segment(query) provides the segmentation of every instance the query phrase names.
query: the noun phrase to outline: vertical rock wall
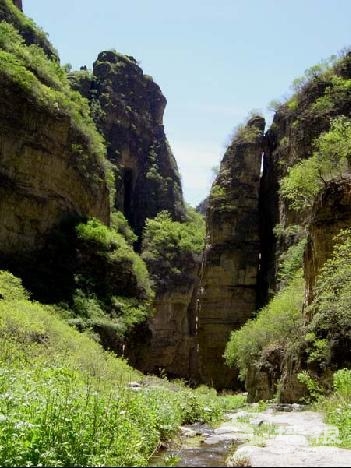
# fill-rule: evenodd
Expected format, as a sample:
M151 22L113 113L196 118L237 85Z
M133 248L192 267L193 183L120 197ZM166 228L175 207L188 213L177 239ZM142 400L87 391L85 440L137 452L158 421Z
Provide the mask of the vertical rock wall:
M198 313L199 370L202 381L220 388L235 386L236 371L226 367L222 356L231 331L238 328L251 317L256 308L256 288L260 249L259 228L259 200L260 174L263 146L263 131L266 123L262 117L254 117L248 123L246 127L240 130L227 150L221 164L220 172L212 187L207 214L207 239L201 276Z
M316 201L313 207L311 219L308 229L308 241L304 259L304 269L306 285L306 297L308 304L313 300L313 290L318 273L325 262L332 254L334 243L334 236L338 234L342 229L349 228L351 224L351 178L344 178L346 179L333 180L328 183Z
M188 269L188 283L170 289L162 294L158 294L154 303L156 311L155 315L147 322L147 330L142 333L148 338L143 340L139 335L128 347L127 352L130 361L143 372L159 374L164 372L171 377L184 378L191 381L197 380L197 363L196 311L196 292L198 280L199 259L194 258L184 267Z

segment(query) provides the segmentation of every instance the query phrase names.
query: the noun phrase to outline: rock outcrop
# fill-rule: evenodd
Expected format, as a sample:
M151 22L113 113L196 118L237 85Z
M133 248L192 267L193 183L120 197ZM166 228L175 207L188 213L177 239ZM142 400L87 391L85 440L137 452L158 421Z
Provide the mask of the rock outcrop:
M203 381L218 388L235 386L236 372L226 367L222 356L231 331L238 328L251 317L256 308L256 291L260 249L259 226L259 200L260 174L263 146L263 133L265 122L262 117L254 117L240 130L227 150L222 161L219 174L212 186L207 213L207 234L199 294L198 321L199 361L199 372Z
M17 254L21 252L36 249L42 245L45 237L53 227L69 217L97 217L107 224L109 221L108 191L104 179L92 185L89 180L74 163L75 155L71 148L76 144L81 143L82 136L73 129L69 116L35 105L31 96L22 92L15 84L10 82L0 72L0 78L2 91L0 95L0 172L1 185L0 210L1 215L0 234L1 253L6 254ZM103 169L96 160L91 168L92 174L97 170L103 178Z
M0 194L0 259L2 268L10 268L21 275L34 278L37 272L36 263L40 251L45 250L46 268L55 270L48 246L49 238L64 225L89 217L96 217L106 224L110 222L109 192L107 182L106 162L100 136L88 116L81 116L89 110L87 103L77 101L77 96L72 94L68 82L49 58L23 43L16 30L6 22L0 23L3 43L2 55L7 59L0 62ZM6 1L0 4L1 15L5 11L12 14L15 7ZM18 11L18 20L26 24L23 14ZM35 54L36 66L31 61L31 53Z
M333 180L327 183L324 189L319 195L313 207L312 212L311 220L308 227L308 240L304 260L304 268L306 284L306 300L308 304L313 300L313 292L316 278L326 260L331 256L334 245L334 237L343 229L351 227L351 178Z
M158 292L154 302L155 314L146 322L146 331L142 332L148 338L144 341L140 336L129 345L127 351L129 359L136 367L145 373L166 374L171 377L183 378L193 382L198 381L197 342L196 329L196 296L199 279L198 274L201 263L201 256L187 256L187 262L184 259L183 280L176 285L170 285L161 292Z
M166 138L163 125L163 116L166 100L159 87L150 76L144 74L134 58L111 51L105 51L100 53L94 64L90 87L85 73L72 74L73 86L81 90L82 94L90 97L95 120L107 143L107 156L116 169L116 191L115 206L124 213L136 234L140 236L147 217L154 217L162 210L168 210L176 221L184 218L184 205L177 165Z

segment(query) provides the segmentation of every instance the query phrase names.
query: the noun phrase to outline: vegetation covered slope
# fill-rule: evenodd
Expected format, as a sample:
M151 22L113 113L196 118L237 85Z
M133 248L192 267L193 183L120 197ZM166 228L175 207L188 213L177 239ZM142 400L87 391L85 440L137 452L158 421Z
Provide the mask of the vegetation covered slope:
M137 380L143 383L143 376L129 367L124 361L105 351L94 340L93 334L80 334L61 320L54 308L30 301L19 280L8 272L0 271L0 334L2 346L0 361L0 465L6 466L147 466L148 459L158 446L160 440L166 440L177 431L180 424L195 421L209 422L218 420L227 404L237 405L242 403L242 399L225 399L221 402L212 391L204 389L193 392L180 385L171 385L164 381L151 380L136 391L130 383Z
M31 19L24 15L18 7L10 0L0 0L0 18L1 20L11 24L18 30L27 45L35 44L44 50L45 54L51 59L58 60L57 52L49 41L45 32L34 23Z

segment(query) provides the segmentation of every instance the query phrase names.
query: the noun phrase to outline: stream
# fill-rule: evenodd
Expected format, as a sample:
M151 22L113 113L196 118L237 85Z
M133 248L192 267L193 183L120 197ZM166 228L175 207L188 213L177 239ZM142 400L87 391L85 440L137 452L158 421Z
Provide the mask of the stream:
M211 441L215 434L215 430L206 425L196 423L192 425L182 426L179 440L173 442L169 448L160 451L152 457L149 466L154 467L166 466L170 464L177 467L225 467L228 452L233 446L232 440L225 439L212 442ZM169 460L173 460L172 464ZM208 440L211 443L206 443Z
M338 442L338 435L337 428L324 423L321 414L307 409L300 405L272 404L263 411L258 412L258 405L253 404L247 409L225 414L227 419L216 428L211 428L205 425L197 424L182 427L179 439L174 441L167 449L161 450L150 460L149 467L166 466L189 467L257 466L288 467L306 467L310 466L323 467L351 467L351 450L344 449L333 446Z

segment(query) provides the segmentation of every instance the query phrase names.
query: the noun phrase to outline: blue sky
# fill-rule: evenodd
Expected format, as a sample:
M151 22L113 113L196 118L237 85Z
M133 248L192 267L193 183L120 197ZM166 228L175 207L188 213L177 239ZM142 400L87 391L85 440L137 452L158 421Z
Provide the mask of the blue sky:
M23 0L24 12L33 19L48 33L50 39L59 52L62 63L71 63L75 70L85 64L89 69L100 51L114 48L122 53L134 56L139 62L145 73L151 75L160 86L168 102L165 113L165 129L181 173L185 198L191 205L196 205L208 194L213 176L211 168L219 164L234 127L243 122L252 109L260 110L270 121L272 113L267 110L270 100L288 97L293 79L302 75L307 68L351 45L351 0L179 0L175 1L161 0Z

